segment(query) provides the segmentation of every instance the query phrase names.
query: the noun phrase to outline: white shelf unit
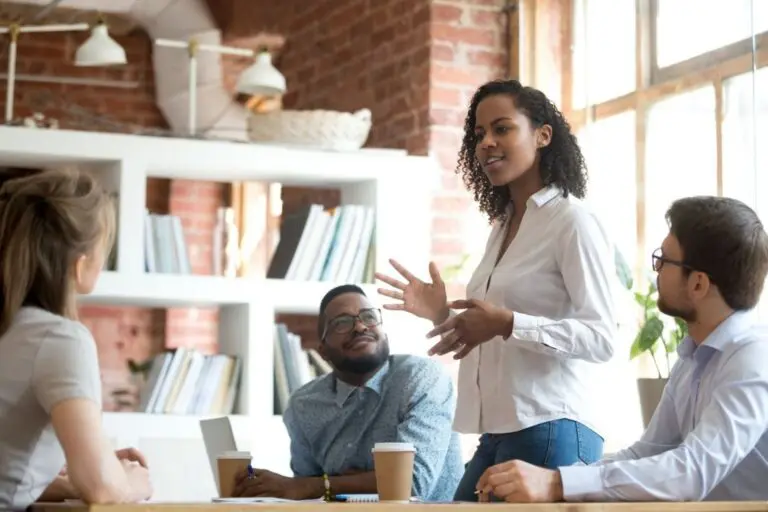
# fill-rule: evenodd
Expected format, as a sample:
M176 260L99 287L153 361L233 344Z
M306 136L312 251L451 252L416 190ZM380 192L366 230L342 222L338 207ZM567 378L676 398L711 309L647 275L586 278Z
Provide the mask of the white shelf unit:
M341 153L257 144L0 126L0 165L42 168L76 165L91 172L119 196L116 270L103 273L93 293L81 298L82 303L152 307L196 307L215 306L219 308L219 351L243 358L243 377L233 422L240 448L252 448L256 464L287 473L289 458L287 439L280 417L273 416L273 328L275 313L316 314L322 296L337 283L145 273L144 257L144 223L147 179L152 177L211 181L259 181L311 187L339 188L342 204L362 204L375 207L376 269L388 269L388 258L395 258L426 278L431 244L431 198L439 183L439 167L432 157L409 156L404 151L371 149ZM192 501L209 498L214 489L199 430L199 417L124 413L104 414L107 433L120 445L133 445L146 452L151 461L156 488L163 490L158 499ZM428 330L426 323L406 315L384 311L384 321L393 352L422 352L427 348L420 335ZM368 284L363 289L376 302L376 286Z

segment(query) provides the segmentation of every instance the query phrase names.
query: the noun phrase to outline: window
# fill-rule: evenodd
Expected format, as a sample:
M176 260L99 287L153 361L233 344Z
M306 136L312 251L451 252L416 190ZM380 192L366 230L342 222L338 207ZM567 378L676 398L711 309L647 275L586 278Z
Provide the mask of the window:
M768 146L764 143L768 130L768 67L764 67L753 73L749 72L732 78L724 82L723 120L723 195L734 197L755 208L763 223L768 227L768 177L766 170L768 163ZM764 318L768 318L768 287L765 287L759 309L759 314Z
M632 92L635 87L635 5L633 0L575 0L576 4L574 12L573 79L573 100L575 108L582 108L587 105L601 102ZM608 74L604 73L606 61L611 63L612 73Z
M560 47L572 49L562 60L560 75L562 97L552 99L560 105L582 144L590 174L587 200L599 216L626 260L634 268L636 286L644 291L650 271L650 252L660 245L668 230L664 215L671 202L683 196L724 194L741 199L754 208L768 226L768 171L768 133L768 0L565 0L561 2L532 2L536 22L534 44L548 44L560 37ZM620 334L620 343L626 343L627 358L618 357L604 399L611 404L612 413L601 419L606 435L606 450L610 451L631 441L637 434L639 410L630 398L636 391L635 377L656 375L650 360L637 365L628 363L629 344L637 332L632 315ZM761 315L768 318L768 288L761 303ZM627 309L636 316L638 307L632 302ZM560 27L561 33L552 35L552 26ZM546 51L540 59L552 59ZM645 362L651 371L643 372Z
M656 12L655 35L655 54L657 67L662 68L727 46L751 38L753 31L753 20L755 33L765 32L768 28L768 3L764 0L694 0L655 0Z
M768 43L768 0L571 0L562 3L570 10L558 14L571 22L571 29L565 30L563 47L572 47L571 59L564 59L562 78L571 101L561 101L566 115L584 140L591 174L589 200L601 214L626 259L633 264L638 278L648 272L647 255L660 244L667 232L664 215L670 203L679 197L698 194L726 194L742 198L768 220L768 175L761 177L756 170L768 166L768 149L752 142L768 136ZM636 233L627 234L627 227L635 224ZM609 178L604 175L609 167L615 174ZM636 210L630 214L627 204L632 204Z
M629 265L634 267L637 254L637 219L635 203L637 192L635 148L635 112L628 111L623 113L597 121L586 126L578 135L588 167L588 183L586 200L601 220Z
M653 105L648 109L645 166L645 215L644 252L649 254L659 246L669 231L665 219L665 213L669 205L678 198L694 195L717 195L716 125L714 88L706 87L700 89L664 99Z

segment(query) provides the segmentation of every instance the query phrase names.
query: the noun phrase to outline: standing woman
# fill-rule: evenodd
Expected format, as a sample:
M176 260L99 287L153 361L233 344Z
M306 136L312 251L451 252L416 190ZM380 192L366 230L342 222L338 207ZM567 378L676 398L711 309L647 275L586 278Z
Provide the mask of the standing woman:
M494 464L515 459L550 468L581 462L590 463L602 457L603 438L593 430L598 418L592 408L598 388L607 384L595 379L595 364L610 360L617 326L612 291L615 272L613 248L601 224L580 200L586 192L586 170L583 155L567 121L544 93L511 80L489 82L478 89L471 100L458 165L464 182L493 225L485 251L467 286L467 299L447 303L445 286L434 263L430 264L431 283L419 280L395 261L390 261L406 282L378 273L377 278L395 289L380 289L380 294L403 301L383 307L394 310L403 310L432 321L435 327L427 336L443 335L429 354L455 353L460 362L457 410L453 428L462 433L481 433L479 445L454 496L459 501L476 501L475 486L483 471Z
M137 501L151 497L151 485L143 456L130 450L114 452L102 428L100 375L95 342L87 328L77 320L77 295L92 292L114 237L114 206L108 195L90 176L71 173L41 172L30 176L7 180L0 188L0 510L23 510L36 500L55 501L67 498L80 498L89 503L107 503Z

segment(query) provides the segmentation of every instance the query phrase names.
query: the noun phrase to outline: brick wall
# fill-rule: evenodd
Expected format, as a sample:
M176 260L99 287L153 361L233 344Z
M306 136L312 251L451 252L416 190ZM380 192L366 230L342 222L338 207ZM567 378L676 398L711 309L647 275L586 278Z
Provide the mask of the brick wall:
M433 255L439 267L457 264L461 254L472 251L477 252L485 247L467 247L467 234L475 227L467 223L469 208L475 208L459 177L454 172L460 147L467 107L476 88L486 81L504 76L504 62L506 58L504 14L500 13L506 0L432 0L430 30L429 115L429 147L439 159L443 170L442 190L433 200ZM457 295L464 294L460 284L451 290Z
M225 39L235 42L263 30L283 34L287 42L274 62L286 76L288 91L283 101L285 108L353 110L368 108L372 111L373 125L367 146L407 149L411 154L435 153L443 168L442 189L433 199L432 244L433 258L441 268L458 263L465 252L481 250L485 247L467 247L467 234L476 227L467 220L472 201L454 171L468 102L476 87L485 81L503 76L506 56L505 39L504 0L388 0L374 3L366 0L314 1L311 7L285 1L277 8L270 0L226 1L226 12L216 12L216 4L209 2L223 27ZM284 188L284 210L289 212L308 202L333 202L334 197L312 189ZM309 345L315 342L314 318L281 317L295 333L304 334ZM225 70L233 75L244 66L243 62L225 61ZM458 297L464 294L463 283L453 283L449 288L450 296Z
M276 32L286 36L285 46L275 60L286 77L289 90L284 99L285 108L355 110L369 107L375 121L368 142L369 146L407 149L412 154L436 153L443 167L442 191L433 200L435 216L433 220L433 254L440 267L455 264L465 250L466 213L471 200L454 172L467 105L475 88L483 82L503 75L506 55L503 7L506 0L394 0L371 2L366 0L318 1L308 5L286 2L277 7L269 0L226 1L226 11L218 13L227 39L235 41L261 30ZM312 197L305 190L288 189L286 195L298 194ZM227 67L229 73L235 73L243 63Z

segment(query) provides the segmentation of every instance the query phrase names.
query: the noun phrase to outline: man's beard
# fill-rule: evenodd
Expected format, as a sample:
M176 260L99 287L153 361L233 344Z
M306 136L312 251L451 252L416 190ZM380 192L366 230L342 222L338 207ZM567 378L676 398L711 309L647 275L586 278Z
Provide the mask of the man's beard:
M657 306L660 312L672 317L676 317L682 320L690 323L696 321L696 311L692 308L676 308L669 305L663 298L659 297L657 301Z
M335 354L330 358L332 365L338 372L359 375L364 375L374 371L383 366L390 354L388 342L386 338L378 342L378 350L373 354L368 354L353 358L340 356L339 354Z

